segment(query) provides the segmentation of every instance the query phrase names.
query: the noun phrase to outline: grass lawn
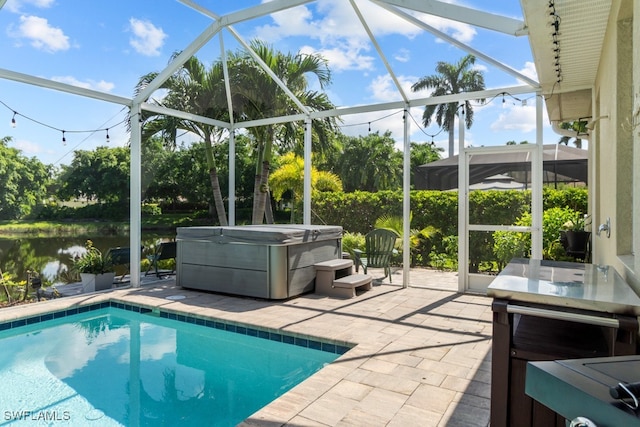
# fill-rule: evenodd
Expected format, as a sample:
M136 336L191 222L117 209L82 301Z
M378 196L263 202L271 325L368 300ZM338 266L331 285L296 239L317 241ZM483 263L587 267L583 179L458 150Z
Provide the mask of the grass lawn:
M62 235L83 233L102 232L116 233L129 230L129 221L95 220L68 220L50 221L28 220L14 220L10 221L0 221L0 236L7 237L14 235L28 235L33 237L42 236ZM166 214L164 215L148 216L142 218L142 229L149 230L159 230L172 229L179 226L202 225L207 225L211 223L211 220L204 218L193 218L193 214Z

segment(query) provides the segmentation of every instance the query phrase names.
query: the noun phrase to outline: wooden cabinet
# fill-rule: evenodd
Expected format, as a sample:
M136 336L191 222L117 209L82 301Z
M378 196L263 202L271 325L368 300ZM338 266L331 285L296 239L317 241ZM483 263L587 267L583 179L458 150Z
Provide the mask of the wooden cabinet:
M565 426L565 419L525 394L527 363L533 361L546 361L631 355L637 354L638 318L640 311L640 299L613 268L585 264L519 259L511 262L496 278L488 288L488 295L493 297L493 326L491 404L491 427Z
M585 317L579 317L583 322L591 319L595 323L601 318L602 324L592 324L538 316L547 310L550 317L559 307L526 306L535 309L532 314L513 313L507 300L493 300L492 388L491 393L491 426L516 426L520 427L539 426L550 426L565 427L565 419L525 394L525 385L527 362L629 355L636 354L638 326L637 318L623 315L604 315L600 313L573 310L572 314ZM613 326L606 326L609 322Z

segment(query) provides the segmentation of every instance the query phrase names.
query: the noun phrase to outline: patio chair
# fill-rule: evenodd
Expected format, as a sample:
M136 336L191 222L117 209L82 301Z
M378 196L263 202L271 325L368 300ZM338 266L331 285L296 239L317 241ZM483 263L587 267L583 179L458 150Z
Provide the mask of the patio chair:
M395 232L387 229L374 229L365 236L365 253L357 249L353 250L355 258L355 268L357 273L361 265L366 275L368 267L379 268L383 268L385 275L381 280L388 276L391 283L391 267L390 269L391 258L394 252L394 245L398 236Z
M161 278L161 274L165 274L169 275L175 273L175 269L170 270L169 272L160 270L158 265L159 261L171 259L176 259L177 247L176 242L163 242L158 245L154 254L146 256L150 263L145 274L145 276L149 274L154 274L159 278ZM155 273L149 273L153 267Z
M109 258L114 267L119 266L124 266L124 271L117 281L121 283L123 282L125 277L130 271L130 247L116 247L114 248L109 248L105 256ZM141 251L144 249L141 247Z

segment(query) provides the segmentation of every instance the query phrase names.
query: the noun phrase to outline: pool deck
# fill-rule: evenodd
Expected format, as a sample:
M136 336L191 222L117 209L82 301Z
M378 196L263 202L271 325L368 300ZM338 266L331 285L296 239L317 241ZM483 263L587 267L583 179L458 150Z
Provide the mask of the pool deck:
M172 278L144 283L140 288L128 288L64 298L28 305L0 309L0 322L39 314L74 306L113 300L235 322L343 343L356 344L354 348L323 369L244 421L242 426L484 426L489 425L492 318L491 299L485 296L457 293L457 274L412 268L409 288L402 288L402 271L394 271L392 285L388 278L353 299L337 299L310 293L287 301L269 301L235 297L188 290L176 286ZM166 298L177 295L185 297L177 301ZM373 278L383 276L379 271L373 270Z

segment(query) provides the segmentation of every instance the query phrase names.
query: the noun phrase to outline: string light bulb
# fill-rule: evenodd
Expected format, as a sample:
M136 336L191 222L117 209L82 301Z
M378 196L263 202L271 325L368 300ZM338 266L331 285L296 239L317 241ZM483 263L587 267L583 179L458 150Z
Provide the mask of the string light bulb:
M106 132L106 142L107 144L110 143L109 129L107 127Z
M13 116L11 120L11 126L12 128L16 128L16 122L15 117L17 114L17 112L15 111L13 111Z
M63 146L67 146L66 145L65 130L62 130L62 140Z

